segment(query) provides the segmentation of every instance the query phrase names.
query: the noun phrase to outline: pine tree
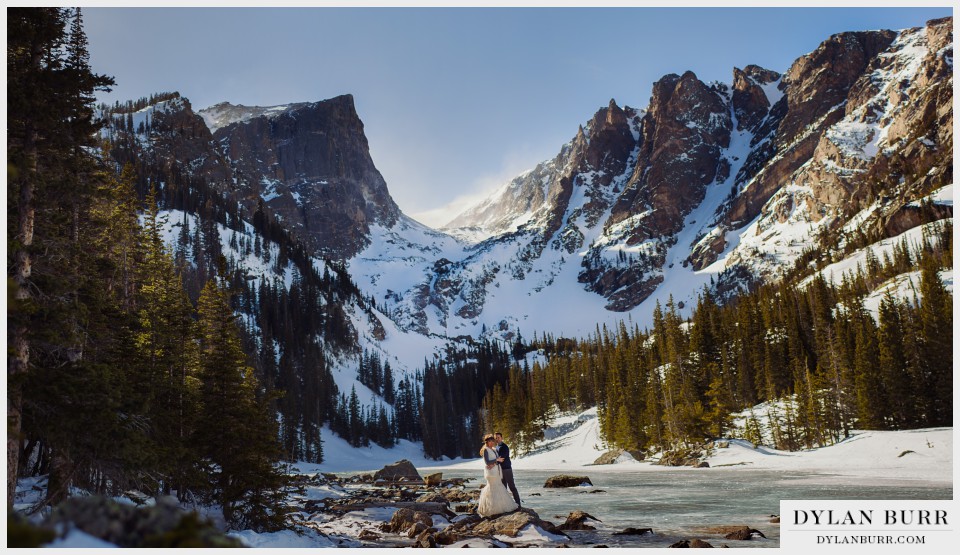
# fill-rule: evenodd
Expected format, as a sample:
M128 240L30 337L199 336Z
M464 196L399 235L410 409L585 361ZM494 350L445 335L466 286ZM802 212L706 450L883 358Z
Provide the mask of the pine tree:
M941 426L949 425L952 421L952 342L953 338L952 317L952 295L948 292L939 276L939 269L936 257L925 252L921 260L921 273L919 319L922 346L921 357L926 385L930 388L923 392L930 400L930 414L927 415L928 425Z
M12 504L18 472L25 401L24 383L42 358L66 355L75 363L82 358L76 333L59 342L38 341L37 332L49 332L63 322L67 329L79 329L75 317L60 301L75 302L79 280L63 278L65 273L90 270L78 264L81 252L80 219L94 189L91 168L94 161L82 147L92 146L94 133L99 128L93 118L92 94L112 84L112 79L92 73L83 50L86 41L78 13L59 8L10 8L8 12L7 70L8 92L7 102L8 178L8 282L12 301L8 310L8 398L7 480L8 504ZM53 261L70 259L68 269ZM67 22L73 17L72 33L67 32ZM35 289L45 293L35 298Z
M274 530L284 526L287 512L281 503L285 494L286 479L276 464L279 457L279 447L276 441L276 424L269 411L267 403L257 397L259 385L241 347L239 334L227 291L210 279L203 289L198 306L202 362L200 371L201 391L201 409L193 439L202 451L206 474L210 477L211 497L222 506L225 519L236 529Z
M136 280L140 285L138 319L138 327L135 337L138 359L142 361L144 387L150 396L147 413L164 473L171 478L165 485L163 493L169 493L172 486L183 496L186 489L196 481L191 466L194 455L188 442L197 416L199 388L199 353L195 338L196 332L192 316L193 308L183 288L183 284L163 243L160 230L162 225L155 199L152 193L148 198L145 206L140 251L142 262L138 269Z
M915 396L908 373L906 357L904 352L903 323L899 308L889 292L881 301L879 308L878 351L878 370L882 383L882 389L885 394L887 410L885 415L890 428L896 429L908 426L911 420L911 411L910 401Z

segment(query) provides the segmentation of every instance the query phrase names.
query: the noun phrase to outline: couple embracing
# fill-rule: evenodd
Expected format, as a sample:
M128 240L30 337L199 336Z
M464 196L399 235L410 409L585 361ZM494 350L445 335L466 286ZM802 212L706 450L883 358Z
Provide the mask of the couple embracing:
M520 497L514 481L510 458L509 447L505 444L501 432L491 435L484 436L484 447L481 448L480 453L484 460L485 465L484 476L487 483L480 495L477 511L480 516L486 517L509 512L516 510L520 507Z

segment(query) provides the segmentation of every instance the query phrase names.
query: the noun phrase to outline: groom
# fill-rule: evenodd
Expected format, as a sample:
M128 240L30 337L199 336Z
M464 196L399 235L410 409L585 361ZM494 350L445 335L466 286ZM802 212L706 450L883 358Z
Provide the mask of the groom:
M510 454L509 447L503 441L503 435L499 432L495 432L495 438L497 443L496 450L499 458L497 460L500 464L502 472L502 483L511 491L519 509L521 505L520 497L516 486L514 480L510 458Z

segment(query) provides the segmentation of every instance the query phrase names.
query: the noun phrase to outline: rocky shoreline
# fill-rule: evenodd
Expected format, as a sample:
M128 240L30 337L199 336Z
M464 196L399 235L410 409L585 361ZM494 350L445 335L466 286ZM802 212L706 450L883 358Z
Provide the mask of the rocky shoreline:
M338 545L372 547L610 547L607 543L620 543L624 537L641 538L652 547L734 547L741 542L765 538L763 533L747 526L713 526L694 531L699 537L680 538L659 535L650 527L629 527L622 530L607 530L600 519L581 510L571 510L568 515L551 515L563 522L557 525L528 507L493 517L482 517L476 514L476 506L483 484L472 487L470 479L445 479L438 473L422 479L409 461L398 461L377 473L340 477L328 473L302 477L307 482L337 493L323 499L307 500L302 507L300 524L336 541ZM551 478L544 487L579 487L590 482L589 477L560 475Z
M287 499L292 518L291 528L275 532L223 531L225 523L209 510L185 507L172 498L150 499L131 491L116 499L93 496L71 498L40 519L18 517L9 521L10 539L15 546L74 545L105 547L379 547L738 547L745 541L775 546L763 532L745 525L696 527L682 532L657 530L642 523L619 522L617 527L577 507L578 494L603 494L606 490L593 488L590 476L561 474L548 477L543 487L570 501L561 505L567 514L543 515L528 506L509 513L484 518L475 513L483 484L474 484L471 478L444 478L441 472L422 477L411 462L404 460L384 467L376 473L347 476L320 472L293 475L298 491ZM544 510L540 492L530 492L524 504L531 503ZM769 522L775 526L780 519L774 518Z

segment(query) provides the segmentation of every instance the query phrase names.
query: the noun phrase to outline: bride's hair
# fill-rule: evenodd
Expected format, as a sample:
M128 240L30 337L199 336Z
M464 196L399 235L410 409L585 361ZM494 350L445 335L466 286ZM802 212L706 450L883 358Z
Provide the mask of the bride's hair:
M495 441L495 437L493 435L489 434L483 438L483 444L480 449L479 453L482 458L484 455L484 450L487 448L486 443L489 441Z

